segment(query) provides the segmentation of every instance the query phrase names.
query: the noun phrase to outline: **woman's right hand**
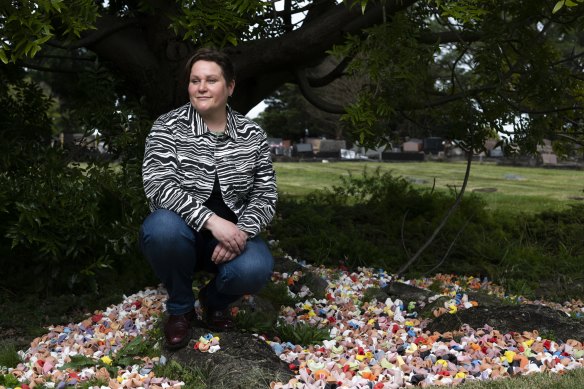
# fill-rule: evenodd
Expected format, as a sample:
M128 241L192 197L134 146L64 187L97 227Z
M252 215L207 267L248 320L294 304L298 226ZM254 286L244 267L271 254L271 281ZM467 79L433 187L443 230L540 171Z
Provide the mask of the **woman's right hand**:
M239 255L245 248L248 236L245 232L242 231L233 223L214 214L206 221L203 227L209 230L218 241L222 245L231 252Z

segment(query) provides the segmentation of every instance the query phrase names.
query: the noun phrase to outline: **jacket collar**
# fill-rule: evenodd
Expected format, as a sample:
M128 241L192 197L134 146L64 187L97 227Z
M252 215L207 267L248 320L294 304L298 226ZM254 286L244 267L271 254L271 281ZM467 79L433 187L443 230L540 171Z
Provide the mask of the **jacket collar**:
M186 114L191 127L192 132L196 136L201 136L210 130L208 130L207 126L200 115L192 105L191 103L188 103L187 110ZM227 124L225 134L232 138L233 140L237 140L237 129L235 117L234 112L231 107L227 104Z

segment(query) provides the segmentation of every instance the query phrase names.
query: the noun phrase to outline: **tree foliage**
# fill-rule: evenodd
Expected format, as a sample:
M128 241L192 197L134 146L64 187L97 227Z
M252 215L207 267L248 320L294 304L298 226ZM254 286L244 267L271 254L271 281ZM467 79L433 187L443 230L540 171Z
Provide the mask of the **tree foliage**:
M129 98L142 103L151 118L186 100L181 67L195 47L210 45L223 47L232 54L238 67L238 85L232 103L236 109L245 112L286 83L296 83L309 102L328 112L342 114L363 144L383 143L396 134L408 132L426 136L439 135L461 140L466 148L480 148L485 138L494 131L516 138L524 150L533 150L543 137L581 141L583 7L576 1L431 0L282 2L276 3L252 0L201 2L180 1L170 2L117 0L106 3L78 0L73 2L47 1L34 4L24 1L3 3L0 22L3 26L2 49L5 59L30 68L63 70L64 57L77 61L91 59L119 81L114 87L116 98ZM343 98L327 98L326 85L348 76L360 82ZM94 70L84 65L82 78ZM330 53L336 58L336 66L330 67ZM49 44L53 51L38 49Z
M3 31L0 43L0 60L5 63L14 62L25 56L34 57L48 41L57 37L70 41L80 37L81 32L94 28L94 24L99 14L97 3L92 0L76 0L72 1L54 0L29 1L25 0L5 1L0 2L0 25Z
M0 104L3 108L0 112L0 150L4 151L1 158L8 164L6 157L12 154L9 151L13 144L20 141L41 142L48 143L51 135L51 122L47 114L52 102L44 94L39 85L26 79L22 71L14 66L7 66L0 69L0 82L3 86L0 90Z
M577 0L573 1L569 0L562 0L557 2L555 6L554 5L553 13L555 13L561 10L564 6L568 7L572 7L576 6L580 3L584 3L584 1L582 0Z
M481 2L470 0L462 2L436 1L417 4L394 16L390 22L367 29L362 36L354 36L333 51L340 57L354 56L348 71L369 81L355 103L349 106L345 117L358 131L362 140L375 143L387 133L387 127L378 125L382 119L395 127L412 125L426 135L439 135L464 141L468 149L480 149L492 130L509 135L526 150L533 151L543 137L555 139L566 133L582 139L581 109L584 105L582 98L583 82L582 76L584 48L582 44L584 12L580 6L554 14L548 1L493 1Z

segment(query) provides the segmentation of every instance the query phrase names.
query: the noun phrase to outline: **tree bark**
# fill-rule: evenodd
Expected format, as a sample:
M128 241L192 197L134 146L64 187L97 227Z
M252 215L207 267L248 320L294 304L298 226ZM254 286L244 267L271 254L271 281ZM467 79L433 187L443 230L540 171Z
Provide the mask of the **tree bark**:
M138 16L130 21L107 15L99 17L96 30L82 37L85 47L96 53L100 59L127 82L127 90L141 98L151 116L155 117L182 104L187 101L185 63L196 48L192 43L182 41L169 28L170 19L166 15L173 13L172 6L151 16ZM246 113L284 83L297 81L294 75L297 70L315 66L327 56L326 52L335 44L341 43L348 34L355 34L368 27L382 22L382 7L378 5L368 7L363 14L359 6L350 8L343 4L336 5L332 1L325 10L320 3L317 17L307 19L299 29L288 32L279 37L245 42L226 49L234 61L237 70L236 90L230 103L238 111ZM385 12L390 15L414 4L417 0L394 0L385 5Z

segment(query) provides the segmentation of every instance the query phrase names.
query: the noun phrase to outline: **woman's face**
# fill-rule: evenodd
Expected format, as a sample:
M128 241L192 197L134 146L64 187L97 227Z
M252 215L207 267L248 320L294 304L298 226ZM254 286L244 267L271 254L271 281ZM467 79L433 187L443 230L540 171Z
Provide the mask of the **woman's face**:
M190 101L202 117L224 113L228 97L232 94L235 84L234 80L227 84L221 68L217 63L209 61L199 60L193 64L191 69L188 90Z

